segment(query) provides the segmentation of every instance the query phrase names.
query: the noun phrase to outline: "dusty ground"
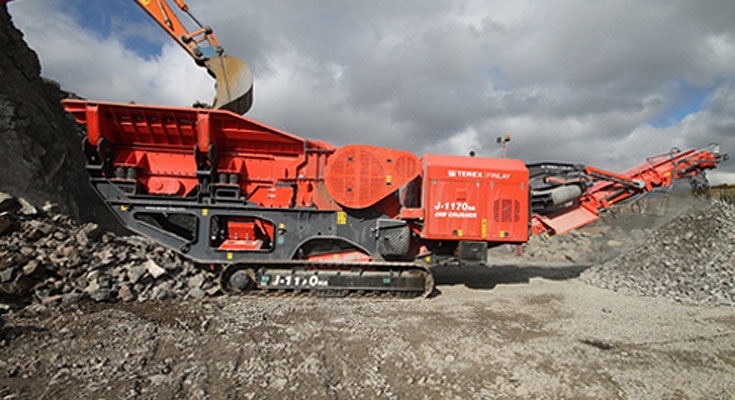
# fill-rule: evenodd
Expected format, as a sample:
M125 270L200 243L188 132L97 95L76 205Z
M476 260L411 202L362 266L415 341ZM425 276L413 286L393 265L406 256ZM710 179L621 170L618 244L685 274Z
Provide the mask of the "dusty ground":
M0 326L0 399L210 398L214 399L355 398L448 399L522 398L735 399L735 306L683 305L662 297L642 297L632 292L618 293L583 283L578 277L593 264L599 265L636 249L658 226L674 224L673 217L698 203L677 199L649 203L646 209L606 218L575 233L546 240L535 240L525 257L513 257L513 247L491 252L495 265L434 268L439 293L431 299L405 300L223 297L194 300L94 303L89 300L52 307L35 304L13 311L0 309L5 324ZM706 255L695 259L707 266Z
M487 267L443 268L436 271L441 294L429 300L225 298L201 300L72 305L65 309L34 312L33 307L6 319L0 356L0 395L4 398L377 398L731 398L735 396L735 309L730 307L686 306L663 299L625 295L586 285L575 278L586 267L564 264L528 264Z

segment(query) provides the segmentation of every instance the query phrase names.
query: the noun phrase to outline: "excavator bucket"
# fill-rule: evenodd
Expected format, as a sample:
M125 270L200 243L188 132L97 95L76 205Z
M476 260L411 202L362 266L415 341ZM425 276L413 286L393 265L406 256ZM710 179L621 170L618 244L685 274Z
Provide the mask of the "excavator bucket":
M214 56L205 61L205 65L209 71L216 79L216 95L213 104L213 108L228 110L240 115L245 114L251 107L253 99L253 76L251 71L247 64L238 58L227 56Z

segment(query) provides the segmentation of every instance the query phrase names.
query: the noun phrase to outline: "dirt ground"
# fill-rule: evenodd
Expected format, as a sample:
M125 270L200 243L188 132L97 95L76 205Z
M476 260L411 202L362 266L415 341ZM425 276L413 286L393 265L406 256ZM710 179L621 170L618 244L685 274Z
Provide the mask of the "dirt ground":
M586 267L581 265L527 262L492 266L446 267L435 270L440 293L431 299L399 300L284 298L222 298L199 300L101 304L84 303L51 310L38 310L33 306L6 318L0 350L0 399L43 398L217 398L228 399L253 398L399 398L404 399L499 398L690 398L724 399L735 397L735 308L680 305L664 299L621 294L584 284L576 278Z

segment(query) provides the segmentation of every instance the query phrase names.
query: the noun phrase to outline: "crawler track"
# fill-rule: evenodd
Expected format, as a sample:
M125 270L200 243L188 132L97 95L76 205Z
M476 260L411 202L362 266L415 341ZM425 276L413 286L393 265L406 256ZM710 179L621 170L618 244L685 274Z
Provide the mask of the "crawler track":
M222 272L220 282L223 291L228 294L285 297L302 297L306 296L327 297L403 298L429 297L434 288L434 277L428 269L415 263L397 262L369 262L357 263L296 261L267 261L229 264Z

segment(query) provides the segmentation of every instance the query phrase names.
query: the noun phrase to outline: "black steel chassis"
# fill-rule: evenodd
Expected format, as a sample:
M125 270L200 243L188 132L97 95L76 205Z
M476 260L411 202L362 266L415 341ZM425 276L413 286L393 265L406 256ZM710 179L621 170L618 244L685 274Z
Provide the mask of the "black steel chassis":
M89 182L125 227L170 248L198 263L224 265L221 281L224 290L230 292L262 292L267 291L300 293L309 292L319 295L388 294L404 297L427 296L433 289L433 277L427 268L417 263L385 260L383 256L386 246L380 239L389 240L399 230L408 229L405 222L361 210L330 211L311 208L265 208L230 199L219 200L210 196L198 197L154 196L135 194L135 180L114 180L94 175ZM260 250L222 250L211 244L212 227L215 220L223 217L251 217L271 222L275 228L270 248ZM321 261L300 260L300 252L311 243L333 241L361 251L371 256L373 262ZM190 221L188 229L190 234L178 234L177 229L167 229L150 223L140 216L159 216L166 219L172 215L180 216ZM233 288L229 279L236 271L243 271L249 277L247 285Z

